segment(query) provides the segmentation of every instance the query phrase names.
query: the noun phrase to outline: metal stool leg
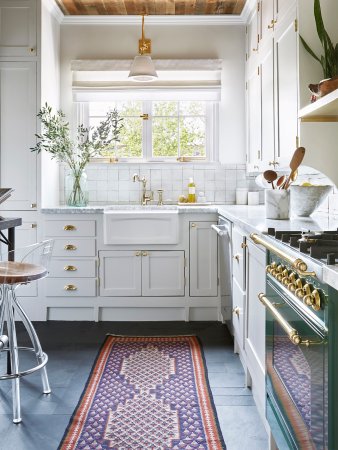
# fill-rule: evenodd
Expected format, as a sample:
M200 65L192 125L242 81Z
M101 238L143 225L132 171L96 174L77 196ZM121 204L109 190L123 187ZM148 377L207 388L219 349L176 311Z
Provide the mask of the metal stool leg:
M11 297L8 292L9 290L7 285L3 285L3 301L6 308L7 324L9 344L9 348L11 367L11 371L14 375L19 373L19 366L18 349L13 306ZM20 391L20 378L19 377L12 379L12 388L13 410L13 423L20 423L22 419L21 418Z
M30 338L33 345L38 363L40 365L43 361L43 353L41 345L34 327L32 323L23 309L16 297L14 287L11 287L11 294L13 301L14 306L20 316ZM46 367L44 367L39 370L41 370L41 374L43 389L43 394L51 394L51 389L49 383Z

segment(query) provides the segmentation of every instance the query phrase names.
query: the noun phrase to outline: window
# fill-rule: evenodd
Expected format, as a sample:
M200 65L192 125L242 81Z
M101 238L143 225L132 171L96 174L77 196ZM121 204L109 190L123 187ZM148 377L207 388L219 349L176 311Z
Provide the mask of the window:
M109 110L116 108L124 119L124 127L120 135L120 140L117 144L113 155L105 153L101 156L114 156L120 160L169 161L175 161L181 157L191 158L204 161L216 159L211 149L215 147L215 117L217 113L217 103L208 101L133 101L104 102L91 101L87 103L82 103L87 124L91 126L97 126Z

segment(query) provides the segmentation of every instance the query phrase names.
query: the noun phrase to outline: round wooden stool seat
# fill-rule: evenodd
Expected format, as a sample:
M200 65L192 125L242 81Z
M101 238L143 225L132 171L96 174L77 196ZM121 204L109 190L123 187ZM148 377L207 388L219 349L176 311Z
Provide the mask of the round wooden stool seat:
M23 283L27 283L31 281L36 280L43 278L47 275L47 271L45 267L38 265L28 263L24 263L11 261L7 261L5 262L0 262L0 284L6 284L11 285Z

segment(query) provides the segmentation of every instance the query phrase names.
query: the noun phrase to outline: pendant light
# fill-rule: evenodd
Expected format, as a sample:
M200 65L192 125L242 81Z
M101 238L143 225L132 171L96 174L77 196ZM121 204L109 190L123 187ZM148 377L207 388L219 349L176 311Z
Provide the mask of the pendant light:
M135 57L131 66L130 72L128 78L140 82L147 82L155 80L158 76L155 69L155 66L150 56L151 52L151 40L145 38L144 33L144 15L142 15L142 36L139 40L139 55Z

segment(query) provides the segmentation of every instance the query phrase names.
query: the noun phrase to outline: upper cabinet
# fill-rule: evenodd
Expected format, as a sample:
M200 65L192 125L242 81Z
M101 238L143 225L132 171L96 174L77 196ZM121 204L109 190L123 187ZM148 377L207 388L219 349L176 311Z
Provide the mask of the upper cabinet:
M37 205L37 155L29 150L36 144L36 61L18 61L16 62L0 62L0 112L1 116L0 129L0 181L2 187L15 188L12 196L1 205L1 209L12 210L27 210L36 209Z
M247 121L248 130L247 155L248 171L258 171L288 165L290 158L298 144L298 82L297 13L295 0L276 1L268 0L262 0L257 4L257 8L253 11L251 21L258 13L258 49L255 55L247 58ZM250 34L248 31L248 50L250 45Z
M36 56L37 38L36 9L36 0L0 0L0 57L21 57Z

